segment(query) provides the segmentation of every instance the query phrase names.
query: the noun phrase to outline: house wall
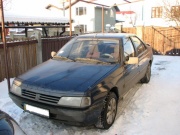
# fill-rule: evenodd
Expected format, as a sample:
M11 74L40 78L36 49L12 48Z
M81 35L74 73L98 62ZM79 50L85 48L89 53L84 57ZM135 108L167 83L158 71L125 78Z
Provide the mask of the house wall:
M178 0L153 0L153 2L146 0L144 5L145 9L145 13L146 11L149 15L149 18L146 19L146 21L145 25L147 26L151 25L158 26L168 27L169 26L176 26L175 22L170 21L166 18L164 16L161 18L151 18L151 8L154 7L158 7L162 6L163 7L168 5L164 5L164 2L168 1L171 7L172 6L176 6L178 5L177 2L180 4L180 1ZM165 13L165 11L163 8L163 12L162 15L166 14Z
M168 26L168 22L165 21L164 18L153 18L151 17L152 13L151 14L152 7L158 7L163 6L162 0L156 0L150 1L146 0L144 3L143 7L144 11L143 10L144 20L144 26L153 26L151 25L156 26Z
M114 8L108 9L104 8L104 31L106 27L106 24L111 24L109 25L114 26L116 22L115 23L116 17L116 13ZM100 7L95 7L95 14L94 27L94 31L97 32L102 31L102 8Z
M79 2L77 3L71 7L73 23L72 24L72 31L76 30L73 28L78 25L83 25L81 24L87 25L87 32L92 32L101 31L102 27L102 8L100 7L97 8L97 5L93 4L89 4L84 2ZM108 9L105 9L106 12L106 10L109 12L106 14L104 14L104 27L107 24L115 25L116 16L115 12L116 13L114 8L112 8L113 12L113 17L110 17L110 10ZM76 8L78 7L86 7L86 15L77 16L76 13ZM69 9L65 12L67 18L69 15Z
M123 24L124 27L133 27L133 24L129 22L133 21L134 22L135 20L135 26L165 26L163 27L169 26L176 25L172 22L167 21L164 17L162 18L152 18L151 15L151 11L152 7L157 7L164 6L163 2L161 2L166 0L145 0L143 1L137 2L129 4L120 5L118 6L121 12L122 11L133 11L136 13L134 14L129 14L131 15L126 14L122 15L123 14L119 15L118 13L117 18L118 20L125 21ZM174 4L175 6L175 1L178 1L176 0L169 0L173 6ZM163 13L164 15L164 10Z
M123 26L132 27L135 25L143 25L144 18L143 13L143 9L144 11L143 6L144 2L135 2L137 3L126 4L118 6L121 12L125 12L132 11L135 13L131 14L117 14L117 15L116 19L120 21L124 21Z
M87 25L87 32L92 31L93 31L94 19L94 5L92 4L88 4L83 2L79 2L77 3L71 7L71 12L73 13L71 13L73 21L72 26L72 31L74 31L74 27L78 25ZM86 15L82 15L80 16L76 15L76 8L79 7L86 7ZM67 9L66 12L66 16L69 16L69 9Z

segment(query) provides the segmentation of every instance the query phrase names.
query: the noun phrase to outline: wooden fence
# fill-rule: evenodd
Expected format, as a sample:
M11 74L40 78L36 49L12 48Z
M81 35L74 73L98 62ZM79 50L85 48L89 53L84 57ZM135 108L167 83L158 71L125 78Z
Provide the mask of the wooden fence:
M160 55L167 55L180 56L180 27L156 27L150 26L152 27L139 27L127 28L123 28L123 32L132 33L136 34L140 37L147 43L149 43L152 47L154 51L154 54Z
M9 76L12 77L16 77L21 74L33 67L37 65L37 40L27 40L23 41L15 41L7 42L8 54L8 68ZM51 58L51 51L55 51L56 52L69 41L72 37L67 36L67 37L42 38L42 60L43 62ZM6 78L5 68L4 57L4 52L3 45L4 44L0 43L0 82L5 78Z
M66 36L68 37L64 37L48 38L42 38L42 56L43 62L51 58L51 52L54 51L56 52L66 44L72 37Z
M7 42L7 48L8 62L9 70L8 68L9 76L11 77L15 77L23 73L29 69L37 65L36 56L36 48L37 40L29 40L25 41L19 41ZM3 45L4 44L0 43L0 81L2 81L5 77L6 79L4 57L4 52Z

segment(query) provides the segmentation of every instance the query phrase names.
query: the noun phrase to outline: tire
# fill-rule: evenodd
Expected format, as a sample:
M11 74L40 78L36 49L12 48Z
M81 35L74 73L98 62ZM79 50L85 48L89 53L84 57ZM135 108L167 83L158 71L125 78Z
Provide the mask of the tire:
M11 121L12 119L8 114L0 110L0 133L4 135L14 135L15 131L14 127Z
M150 81L151 75L151 64L149 63L144 77L141 79L141 83L148 83Z
M94 125L98 128L105 129L109 129L112 125L114 122L116 116L117 110L117 97L114 92L110 92L105 101L104 102L104 107L99 118L97 123Z

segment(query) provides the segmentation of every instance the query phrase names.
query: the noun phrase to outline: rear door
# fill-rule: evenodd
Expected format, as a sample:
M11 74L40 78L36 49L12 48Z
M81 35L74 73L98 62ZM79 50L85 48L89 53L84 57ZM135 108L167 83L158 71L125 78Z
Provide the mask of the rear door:
M143 78L147 69L147 65L149 64L148 53L148 51L144 43L136 36L132 36L131 39L135 48L137 56L138 56L139 60L139 66L138 64L139 68L139 74L138 78L139 80Z

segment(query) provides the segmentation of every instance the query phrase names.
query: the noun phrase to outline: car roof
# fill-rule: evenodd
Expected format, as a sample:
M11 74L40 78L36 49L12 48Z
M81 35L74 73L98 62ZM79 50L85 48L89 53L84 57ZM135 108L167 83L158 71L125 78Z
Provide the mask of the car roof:
M91 33L93 34L89 34L79 35L78 38L82 37L83 38L93 38L91 37L96 38L121 38L125 37L136 36L135 34L127 33Z

